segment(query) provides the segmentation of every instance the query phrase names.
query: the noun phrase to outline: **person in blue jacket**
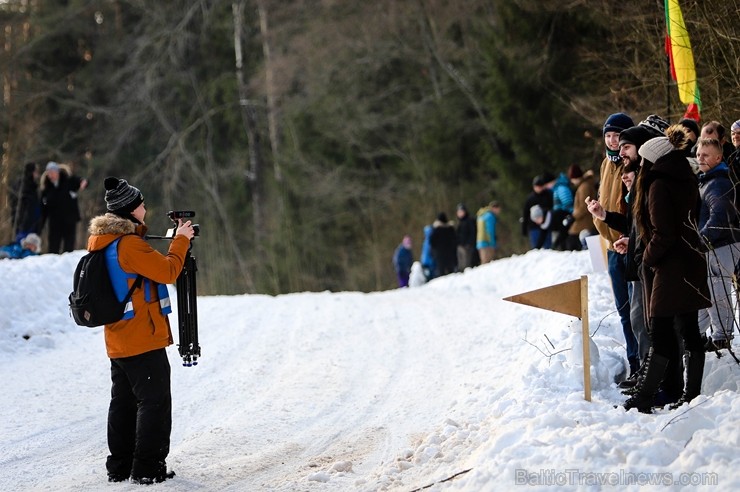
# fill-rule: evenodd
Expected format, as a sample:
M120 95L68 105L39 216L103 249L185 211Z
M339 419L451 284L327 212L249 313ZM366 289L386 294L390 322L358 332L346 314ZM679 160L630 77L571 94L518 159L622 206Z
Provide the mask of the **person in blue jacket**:
M410 236L406 235L396 249L393 256L393 264L397 274L398 282L400 288L407 287L409 286L409 280L411 269L413 263L412 240Z
M566 174L560 173L556 179L550 185L552 188L553 198L552 235L553 249L560 250L565 250L569 228L571 224L566 222L566 218L572 217L574 201L574 195L568 178Z
M36 233L30 233L23 238L20 242L15 242L0 248L0 259L19 259L40 254L41 247L41 239Z
M437 266L436 261L433 256L430 242L430 238L433 231L433 226L431 224L424 226L424 240L422 246L420 261L427 281L431 280L437 276Z
M729 168L724 160L720 141L713 138L700 138L696 146L696 154L700 171L698 175L701 204L698 222L699 232L707 261L712 304L711 308L699 311L699 325L702 332L710 331L711 336L705 344L705 350L712 351L730 348L734 332L735 311L733 306L735 297L734 276L737 261L740 256L740 229L738 229L738 213L734 203L733 185L729 175Z

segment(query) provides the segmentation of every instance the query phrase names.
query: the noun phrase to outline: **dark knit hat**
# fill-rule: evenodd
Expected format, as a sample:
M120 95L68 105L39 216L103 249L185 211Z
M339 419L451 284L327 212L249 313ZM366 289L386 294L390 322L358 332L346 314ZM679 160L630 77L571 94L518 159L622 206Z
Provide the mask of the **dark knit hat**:
M664 135L666 130L671 125L665 120L660 116L652 114L645 118L645 120L641 121L639 125L651 128L656 132L655 137Z
M701 134L701 132L697 122L693 119L689 118L685 118L681 120L680 119L679 124L691 130L694 134L697 139Z
M652 138L659 136L656 132L641 124L624 130L620 133L619 140L619 144L620 146L626 143L634 144L638 150L646 142Z
M620 132L630 127L634 126L634 122L629 116L624 113L614 113L609 116L606 120L603 127L602 136L611 131Z
M128 217L144 200L140 190L128 184L126 180L113 177L107 177L104 182L106 191L105 196L106 207L108 211L117 215Z
M568 168L567 175L569 179L574 179L579 178L583 176L583 172L581 168L576 164L573 164Z

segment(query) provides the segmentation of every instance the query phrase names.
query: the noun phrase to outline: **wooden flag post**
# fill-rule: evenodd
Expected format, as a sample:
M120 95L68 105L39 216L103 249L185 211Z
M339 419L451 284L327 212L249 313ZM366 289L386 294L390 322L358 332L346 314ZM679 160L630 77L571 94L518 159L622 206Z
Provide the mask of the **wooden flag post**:
M588 313L588 278L584 274L579 280L575 280L512 296L504 298L504 300L552 311L581 318L582 326L583 373L584 385L584 399L591 402L590 361L590 343Z

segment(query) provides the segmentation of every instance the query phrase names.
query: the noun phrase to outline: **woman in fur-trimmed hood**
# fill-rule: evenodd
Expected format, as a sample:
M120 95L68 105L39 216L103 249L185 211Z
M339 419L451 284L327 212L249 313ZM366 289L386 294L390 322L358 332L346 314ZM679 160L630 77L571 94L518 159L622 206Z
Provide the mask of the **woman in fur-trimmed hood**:
M169 451L171 424L170 368L165 348L173 343L168 317L169 305L166 284L175 282L183 267L190 241L194 234L191 223L180 221L166 256L151 247L143 238L147 228L144 222L146 211L142 193L122 179L111 177L105 179L105 199L108 213L91 219L89 230L88 251L102 250L116 241L115 250L109 250L109 271L114 288L122 300L139 274L144 280L131 296L132 313L127 312L123 320L104 326L107 353L111 361L112 390L108 418L108 443L110 451L106 464L109 481L116 482L129 480L144 484L161 482L175 475L167 470L165 460Z

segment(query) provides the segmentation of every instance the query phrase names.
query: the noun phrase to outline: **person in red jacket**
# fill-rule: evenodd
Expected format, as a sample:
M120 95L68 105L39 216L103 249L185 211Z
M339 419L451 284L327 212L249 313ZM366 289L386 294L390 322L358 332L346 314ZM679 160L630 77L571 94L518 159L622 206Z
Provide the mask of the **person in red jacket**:
M104 249L118 238L117 251L109 252L116 255L120 269L110 269L113 284L124 282L125 291L133 284L137 275L141 274L144 279L140 287L134 291L124 319L105 326L104 333L107 352L111 362L112 389L108 417L107 435L110 453L106 463L109 482L119 482L131 479L134 483L149 484L163 481L174 476L174 472L168 472L165 461L169 452L171 425L170 367L165 348L174 343L167 315L170 311L166 284L175 282L182 269L194 231L190 221L179 223L167 255L163 255L151 247L144 239L147 228L144 221L146 210L143 196L139 190L122 179L110 177L105 180L105 200L108 213L91 219L89 228L88 251Z

